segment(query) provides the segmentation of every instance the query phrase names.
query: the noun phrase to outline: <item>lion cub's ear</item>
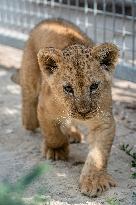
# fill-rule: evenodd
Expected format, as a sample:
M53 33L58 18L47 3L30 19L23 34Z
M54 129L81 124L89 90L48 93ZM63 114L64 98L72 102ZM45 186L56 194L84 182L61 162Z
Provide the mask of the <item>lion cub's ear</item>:
M38 56L38 61L41 71L44 72L49 75L54 73L57 68L58 70L58 65L60 61L61 63L62 58L62 54L60 50L58 49L54 49L56 48L48 47L50 48L46 48L40 49L37 56Z
M116 64L117 64L119 57L119 50L117 46L111 43L102 43L104 44L94 46L92 49L91 53L92 57L93 57L98 61L99 61L100 64L102 68L108 71L110 71L114 69Z

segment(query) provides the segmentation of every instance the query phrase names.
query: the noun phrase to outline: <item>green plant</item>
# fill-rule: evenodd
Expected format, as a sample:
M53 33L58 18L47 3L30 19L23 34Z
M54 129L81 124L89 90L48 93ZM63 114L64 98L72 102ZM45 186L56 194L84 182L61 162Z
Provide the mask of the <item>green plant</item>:
M114 198L109 198L105 201L110 205L120 205L120 203L118 199Z
M9 182L5 182L0 184L0 205L24 205L28 204L32 205L36 205L45 204L43 205L49 204L47 199L38 193L35 197L28 201L23 198L24 191L28 188L33 181L34 181L44 173L48 170L48 166L46 165L41 164L41 165L36 166L25 176L20 179L14 184L10 184ZM43 202L44 200L44 203L40 203Z
M121 151L122 150L128 155L132 158L131 163L131 167L135 169L134 170L131 176L132 176L132 178L136 179L136 152L135 152L133 147L128 144L125 145L125 144L121 145L120 146Z
M136 205L136 192L133 192L132 195L132 205Z

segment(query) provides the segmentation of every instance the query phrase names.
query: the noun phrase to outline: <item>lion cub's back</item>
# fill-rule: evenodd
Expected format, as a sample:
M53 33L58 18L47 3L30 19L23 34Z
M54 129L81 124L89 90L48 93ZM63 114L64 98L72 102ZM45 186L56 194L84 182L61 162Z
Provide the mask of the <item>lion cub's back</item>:
M46 20L38 24L32 31L30 35L30 40L32 40L35 46L36 52L38 52L40 48L47 47L54 47L60 49L62 49L68 46L76 43L78 44L93 45L93 42L88 38L86 34L81 31L78 27L71 23L67 21L58 19L52 19L50 20Z

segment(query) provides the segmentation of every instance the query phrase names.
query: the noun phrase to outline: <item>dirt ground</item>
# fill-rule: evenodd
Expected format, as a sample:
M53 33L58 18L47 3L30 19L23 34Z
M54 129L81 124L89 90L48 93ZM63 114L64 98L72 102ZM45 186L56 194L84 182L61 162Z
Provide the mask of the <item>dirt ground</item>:
M41 177L34 183L30 187L24 197L32 197L36 192L36 190L43 189L46 196L49 196L52 205L64 205L71 204L75 205L84 204L96 205L105 204L107 199L113 197L118 199L121 205L136 205L136 201L132 201L132 196L133 192L136 192L136 180L132 179L131 176L132 171L130 165L131 160L124 152L120 150L119 145L125 143L136 146L136 84L121 80L114 79L113 92L113 101L114 113L117 124L116 136L112 148L111 155L109 161L108 170L118 182L118 187L112 189L104 193L101 197L93 199L81 195L78 185L79 177L83 164L77 162L84 161L87 154L88 146L86 142L79 144L70 144L70 158L68 162L49 162L51 169ZM40 148L42 137L39 130L35 133L29 132L24 129L21 124L21 104L20 87L12 82L10 78L12 71L11 67L19 68L22 54L22 51L12 48L6 46L0 45L0 64L2 65L0 68L0 182L6 179L13 182L26 173L34 165L40 162L47 163L47 161L42 158Z

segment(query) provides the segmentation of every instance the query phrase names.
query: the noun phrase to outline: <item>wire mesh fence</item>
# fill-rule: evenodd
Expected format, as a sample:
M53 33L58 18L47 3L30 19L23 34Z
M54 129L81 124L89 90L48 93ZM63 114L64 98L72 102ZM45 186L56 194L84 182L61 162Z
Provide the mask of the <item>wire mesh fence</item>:
M28 36L29 31L39 22L44 19L52 18L62 18L70 21L74 23L80 27L84 31L97 43L104 42L113 42L117 44L121 51L120 67L121 66L122 70L117 74L123 76L124 74L122 69L127 68L126 75L130 75L130 80L133 80L134 76L133 71L136 71L136 31L136 0L0 0L0 35L2 35L22 40L26 40Z

